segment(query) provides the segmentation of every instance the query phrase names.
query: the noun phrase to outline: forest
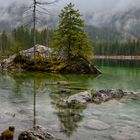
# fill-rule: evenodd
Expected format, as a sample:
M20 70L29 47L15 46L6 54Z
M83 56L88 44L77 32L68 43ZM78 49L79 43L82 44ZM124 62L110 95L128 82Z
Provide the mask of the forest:
M115 40L105 38L105 36L103 32L101 30L100 32L96 30L96 29L91 32L91 28L86 26L85 29L88 33L88 37L92 45L93 49L94 55L109 55L107 56L113 55L136 56L140 55L140 40L134 41L130 40L124 41L117 40L117 36ZM10 32L6 32L4 31L0 33L0 54L3 55L9 55L15 53L16 53L20 50L22 50L30 48L33 46L33 29L30 29L23 26L21 26L14 29ZM36 32L36 40L37 44L40 44L45 46L50 47L52 46L54 30L52 29L46 28L44 29L37 29ZM116 33L113 34L113 33L109 35L112 36ZM97 40L97 36L99 37Z

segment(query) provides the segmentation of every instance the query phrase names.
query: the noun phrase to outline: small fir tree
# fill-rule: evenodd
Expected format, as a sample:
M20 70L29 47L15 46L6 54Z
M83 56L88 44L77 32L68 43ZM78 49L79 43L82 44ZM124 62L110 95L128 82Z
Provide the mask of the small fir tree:
M56 49L59 54L58 55L63 58L65 58L69 60L74 57L82 57L85 59L87 59L91 57L92 55L92 48L88 40L86 32L84 30L84 22L81 18L81 15L79 11L74 9L74 4L70 3L62 10L60 16L59 14L60 19L58 27L55 31L54 34L54 43L53 45Z

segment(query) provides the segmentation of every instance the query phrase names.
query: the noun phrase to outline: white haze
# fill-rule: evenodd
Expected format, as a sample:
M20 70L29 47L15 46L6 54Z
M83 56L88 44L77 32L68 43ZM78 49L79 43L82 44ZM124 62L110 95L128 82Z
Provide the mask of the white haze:
M86 24L92 24L101 25L105 23L111 19L115 14L119 15L119 14L129 10L130 9L135 9L140 8L140 0L59 0L55 5L49 6L47 7L52 15L53 18L57 16L62 8L66 5L71 2L74 3L76 8L79 9L82 14L84 19L86 20ZM27 4L29 7L33 2L33 0L0 0L0 11L4 6L6 10L6 6L7 7L12 5L13 3L17 5ZM7 13L0 13L0 22L2 19L6 19L14 17L16 20L16 17L15 17L10 14L10 17L9 17ZM37 1L44 2L49 2L54 0L39 0ZM15 7L12 8L15 10ZM17 7L18 9L18 6Z
M119 11L128 10L129 8L136 7L140 7L140 0L59 0L59 1L55 6L51 6L55 9L58 9L59 10L68 3L71 2L75 4L78 9L81 9L79 10L83 12L81 13L89 12L93 12L95 13L100 12L104 12ZM32 0L0 0L0 7L10 5L12 3L31 3L34 1ZM48 2L48 1L48 0L38 0L39 1L44 2L42 1ZM54 0L49 0L49 1L52 1Z

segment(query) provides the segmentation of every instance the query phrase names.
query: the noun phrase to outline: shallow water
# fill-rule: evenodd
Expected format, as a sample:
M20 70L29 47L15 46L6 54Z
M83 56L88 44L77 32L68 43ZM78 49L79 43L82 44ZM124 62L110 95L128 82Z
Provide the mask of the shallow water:
M41 125L48 129L57 136L65 140L106 140L110 139L121 140L140 140L140 96L136 97L126 97L120 100L114 100L104 103L100 105L90 104L85 108L75 109L66 109L64 110L58 107L53 104L58 98L68 96L55 94L58 90L70 88L72 91L72 93L77 93L83 90L89 89L93 89L118 88L127 91L140 92L140 68L136 67L130 68L131 67L109 66L98 66L103 73L103 74L97 77L90 75L67 75L69 74L61 75L57 74L37 73L16 73L12 74L8 73L1 73L0 76L0 132L8 128L8 126L13 125L16 127L16 136L21 131L29 128L33 126L34 115L33 111L34 107L34 92L36 92L36 109L36 124ZM59 82L59 84L55 83Z

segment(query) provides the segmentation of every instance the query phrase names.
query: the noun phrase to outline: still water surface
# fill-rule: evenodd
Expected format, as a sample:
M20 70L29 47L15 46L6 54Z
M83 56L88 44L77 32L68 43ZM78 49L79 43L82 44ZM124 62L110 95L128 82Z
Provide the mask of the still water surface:
M21 131L29 128L33 126L34 114L34 92L36 92L36 104L35 108L36 112L36 124L41 125L48 129L57 136L65 140L106 140L110 139L119 140L140 140L140 96L131 98L126 97L120 100L114 100L104 103L100 105L90 104L85 108L77 109L63 109L58 107L53 104L58 99L67 95L63 95L57 94L58 90L71 88L72 93L77 93L85 89L107 89L118 88L127 91L140 92L140 69L137 65L132 68L128 66L112 65L106 65L102 66L97 63L98 67L103 73L103 74L97 77L90 75L78 75L70 74L61 75L57 74L39 73L16 73L12 74L8 73L1 73L0 76L0 132L8 128L8 126L13 125L16 127L16 136ZM58 82L63 84L55 84Z

